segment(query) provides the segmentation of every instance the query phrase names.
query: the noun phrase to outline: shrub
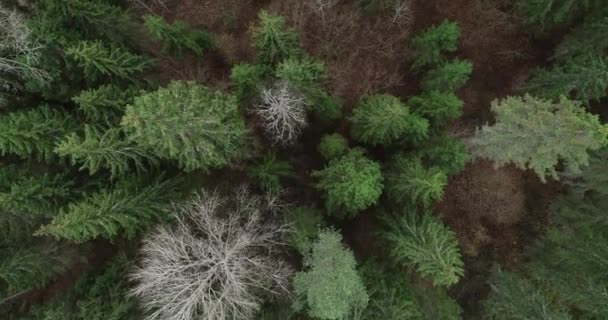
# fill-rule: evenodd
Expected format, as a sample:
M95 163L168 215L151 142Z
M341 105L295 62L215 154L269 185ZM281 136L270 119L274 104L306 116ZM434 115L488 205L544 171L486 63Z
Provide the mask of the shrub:
M288 293L287 287L291 270L278 256L278 250L288 229L285 225L276 224L272 219L265 219L275 208L258 197L248 193L244 188L235 193L234 199L224 199L215 193L202 193L189 203L181 206L176 214L178 221L174 226L160 226L146 237L142 249L143 260L139 267L131 273L131 278L137 283L130 293L139 299L143 307L148 313L146 319L181 320L207 319L212 320L235 319L251 319L261 308L264 298Z
M348 141L341 135L337 133L332 134L327 134L322 137L317 149L322 156L327 160L331 160L339 157L347 153L349 149L348 145Z
M579 172L581 166L587 165L589 157L588 152L599 149L606 144L608 137L608 126L602 125L597 116L585 112L579 103L563 97L556 103L527 95L523 97L510 97L492 102L492 110L496 115L496 122L493 126L485 125L476 132L475 137L471 140L474 156L488 158L500 165L513 162L517 167L524 169L528 168L534 171L543 182L548 175L557 179L556 167L562 160L567 170L574 172Z
M264 10L262 10L259 15L260 22L253 30L253 44L256 50L256 59L259 63L269 65L275 65L287 58L299 55L300 51L298 43L297 34L293 29L286 27L284 19L280 16L271 14Z
M444 53L449 52L453 52L457 50L457 42L460 35L460 31L456 23L445 21L442 24L428 28L421 34L413 38L411 45L414 55L414 60L412 65L412 69L419 70L423 67L429 66L432 67L442 64L445 60Z
M191 51L197 55L202 55L204 51L210 49L212 45L211 37L209 33L199 30L190 30L182 20L176 20L170 24L160 16L147 15L143 17L144 24L154 39L162 43L162 51L175 54L181 57L186 49Z
M411 113L408 107L397 98L389 95L375 95L363 99L355 108L351 120L352 123L351 134L355 140L372 145L385 145L397 142L404 139L416 141L426 138L428 133L428 121L418 115Z
M421 82L422 89L426 91L438 90L445 91L454 91L460 89L468 80L472 71L472 66L471 62L457 59L451 62L442 64L426 73Z
M449 286L457 283L464 273L464 266L455 234L430 213L423 213L419 215L415 212L407 212L402 217L395 219L387 219L386 223L387 229L384 233L384 237L389 244L391 255L396 262L405 266L413 266L420 275L429 279L437 286Z
M398 203L403 203L404 200L411 205L421 205L428 208L434 201L440 200L443 195L444 189L447 184L447 177L446 173L436 167L424 168L419 158L407 158L402 154L398 154L392 159L386 172L386 190L389 198Z
M383 179L379 164L365 157L362 149L351 149L345 156L330 161L328 165L325 169L313 172L312 176L318 179L317 188L321 190L324 194L327 209L333 215L339 218L356 215L354 214L373 205L378 201L383 189Z
M452 120L459 118L462 114L462 110L464 103L454 94L450 92L433 90L417 96L411 97L406 104L411 107L414 112L423 116L429 120L434 125L443 125Z
M264 130L271 140L275 143L286 145L292 144L299 136L302 130L307 124L304 98L296 91L289 87L287 83L283 82L279 82L272 87L263 89L261 95L261 103L257 105L254 111L258 117Z
M165 88L161 88L156 91L135 98L133 104L127 106L126 113L122 120L122 125L129 139L160 157L172 160L176 160L181 168L187 171L198 169L206 170L223 166L243 155L245 140L247 132L244 121L238 110L238 104L235 97L211 90L192 82L174 81Z
M265 155L262 159L251 166L248 170L248 175L254 182L258 186L263 190L267 192L277 192L281 190L281 179L295 175L294 169L289 162L277 159L275 154L271 153Z
M325 230L319 234L319 238L312 247L311 253L307 263L310 267L305 271L297 273L294 280L295 292L298 298L295 305L295 309L305 309L308 315L315 318L324 319L343 319L348 317L358 308L365 308L368 302L368 296L363 282L356 269L356 262L351 251L345 249L341 242L342 238L338 232Z

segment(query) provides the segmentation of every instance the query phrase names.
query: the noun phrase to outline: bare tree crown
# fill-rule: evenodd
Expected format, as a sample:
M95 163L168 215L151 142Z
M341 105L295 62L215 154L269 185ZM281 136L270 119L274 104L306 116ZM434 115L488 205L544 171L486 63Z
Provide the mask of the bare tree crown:
M255 112L262 121L262 125L266 133L275 143L284 144L288 144L292 143L296 140L307 123L304 98L297 92L289 87L288 83L282 81L277 83L273 86L262 90L261 97L262 103L257 106Z

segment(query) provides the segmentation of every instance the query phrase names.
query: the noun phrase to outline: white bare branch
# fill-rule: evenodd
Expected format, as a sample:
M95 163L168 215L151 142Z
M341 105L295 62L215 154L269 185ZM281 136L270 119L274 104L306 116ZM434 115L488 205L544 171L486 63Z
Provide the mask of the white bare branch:
M297 139L303 128L307 125L305 105L305 101L301 94L291 89L286 82L281 81L269 88L263 89L261 96L262 103L256 106L255 112L262 122L262 125L267 135L276 143L287 145L292 143Z
M172 227L161 226L144 239L141 264L130 277L138 283L130 293L138 298L148 313L147 320L196 320L251 319L260 308L265 298L289 294L288 285L293 271L279 256L284 237L290 231L287 225L277 223L268 215L273 215L278 202L275 198L263 199L250 194L246 189L241 188L233 199L222 198L216 193L201 193L193 201L177 209L177 224Z

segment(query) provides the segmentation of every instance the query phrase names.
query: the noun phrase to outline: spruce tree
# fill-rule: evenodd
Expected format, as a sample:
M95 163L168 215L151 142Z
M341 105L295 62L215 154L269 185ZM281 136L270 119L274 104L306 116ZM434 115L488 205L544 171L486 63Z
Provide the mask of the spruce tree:
M259 15L260 23L253 28L252 34L254 47L256 50L256 59L259 63L269 65L275 65L287 58L300 55L300 51L297 36L297 34L294 29L286 27L284 19L280 16L271 14L264 10L262 10Z
M326 226L322 211L314 207L306 206L290 207L286 210L285 215L286 221L292 226L293 230L290 236L290 244L298 250L303 255L307 255L310 251L322 228Z
M317 241L313 244L310 255L307 259L308 270L297 273L294 280L294 287L297 298L295 306L296 310L305 310L309 316L320 319L344 319L352 315L355 310L365 308L369 299L363 282L356 269L356 262L351 251L344 248L341 235L334 231L326 231L320 233Z
M113 123L123 115L127 104L132 103L135 94L134 90L130 89L123 90L117 86L111 85L102 85L94 89L84 90L71 99L78 105L79 110L84 113L88 121L95 123L104 122L111 122Z
M397 154L391 161L385 175L386 179L386 190L389 198L398 203L406 203L412 205L420 205L424 207L430 207L433 202L439 200L443 195L444 189L447 184L447 174L440 169L436 167L425 168L419 158L409 158L402 154Z
M68 135L56 145L55 152L60 156L69 158L74 165L80 165L80 170L88 170L91 176L102 169L108 169L113 177L124 175L130 172L131 168L135 168L138 172L144 172L149 166L158 166L158 161L153 153L136 145L132 142L125 139L123 134L119 128L113 128L103 131L91 126L85 126L84 132L84 136L74 133Z
M608 39L603 35L608 34L608 19L606 19L608 11L604 8L596 13L586 17L584 22L576 27L570 32L566 34L555 50L554 58L563 61L573 57L582 56L589 54L598 55L604 55L608 47Z
M301 58L290 57L283 61L277 66L276 75L279 79L285 80L291 87L300 91L309 96L314 96L319 94L320 87L319 82L325 75L325 67L323 63L307 57Z
M249 168L247 174L253 181L253 182L263 190L267 192L279 192L281 189L281 180L295 175L294 169L289 162L283 160L277 159L276 154L271 153L267 154Z
M241 100L249 100L255 97L258 97L260 89L263 85L264 80L271 72L269 67L263 65L255 64L242 63L234 66L231 71L230 79L232 82L236 96Z
M602 0L520 0L518 3L518 9L526 18L530 24L538 25L543 29L549 29L572 22L575 18L586 12L590 12L604 8L605 4Z
M427 72L421 82L422 89L426 91L438 90L443 91L454 91L460 89L468 80L472 71L472 64L470 61L454 59L453 61L442 64Z
M313 172L312 176L318 179L316 187L323 192L327 209L329 213L339 218L352 217L357 213L377 203L383 189L383 179L379 164L365 156L363 150L359 148L351 149L346 155L330 161L328 165L322 170Z
M460 35L460 31L457 24L453 22L445 21L442 24L430 27L421 34L413 38L411 45L414 56L414 60L412 66L413 69L418 70L428 66L433 67L442 64L445 60L444 54L447 53L456 51L458 43L458 39Z
M457 119L462 115L463 101L458 98L455 94L445 91L431 90L433 91L426 92L418 96L411 97L407 102L407 105L411 107L414 112L428 118L432 125L444 125L449 121Z
M396 97L389 95L374 95L363 99L355 108L351 119L352 125L351 130L351 134L355 140L372 145L386 145L404 140L419 141L425 139L428 134L428 121L420 116L411 112L409 108Z
M327 160L331 160L342 156L347 153L349 149L348 145L348 141L341 135L337 133L329 134L322 137L317 149L322 156Z
M147 15L143 17L145 25L154 39L161 42L162 46L162 50L166 53L171 53L179 56L183 56L185 50L189 50L198 55L202 55L204 51L210 49L212 45L211 37L209 33L199 30L192 30L188 28L184 22L180 20L176 20L171 24L166 21L161 16Z
M0 155L14 154L22 158L32 158L40 160L51 160L54 156L53 150L55 145L67 132L72 131L77 121L67 113L57 109L53 109L46 105L28 110L10 112L0 120Z
M163 158L177 161L180 167L186 171L191 171L197 169L207 170L224 166L243 155L246 136L247 132L243 118L239 113L236 97L215 91L191 82L174 81L166 87L135 98L133 104L127 106L126 113L122 120L122 126L126 133L128 138L147 150Z
M417 273L433 282L437 286L449 286L457 283L464 273L464 265L455 234L439 220L428 212L418 213L411 211L398 218L390 218L386 220L387 229L383 234L389 246L393 260L401 265L414 267Z
M70 58L74 60L83 71L86 78L91 79L113 78L133 80L133 74L141 72L152 65L153 61L145 57L131 53L125 49L115 45L106 45L100 41L81 41L74 45L67 48L65 53Z
M547 176L557 179L556 167L561 161L565 165L565 169L572 172L579 172L580 167L588 164L589 152L600 148L606 144L608 139L608 126L602 125L597 116L585 112L579 103L563 97L556 103L527 95L523 97L510 97L492 102L492 110L496 115L496 122L493 126L485 125L479 130L471 141L474 156L488 158L500 165L511 163L523 169L529 168L535 172L543 182Z
M464 169L466 164L470 159L471 157L464 144L457 139L444 136L438 136L421 146L416 151L416 155L421 158L424 164L431 167L437 167L447 175L451 176L460 172Z
M168 216L166 211L171 200L176 197L175 193L179 180L174 179L158 180L145 184L140 179L132 178L126 178L112 187L104 188L95 193L87 195L81 201L70 203L68 207L60 212L51 222L38 230L36 235L47 235L80 243L100 237L111 239L121 236L132 239L136 233L157 222L166 220Z

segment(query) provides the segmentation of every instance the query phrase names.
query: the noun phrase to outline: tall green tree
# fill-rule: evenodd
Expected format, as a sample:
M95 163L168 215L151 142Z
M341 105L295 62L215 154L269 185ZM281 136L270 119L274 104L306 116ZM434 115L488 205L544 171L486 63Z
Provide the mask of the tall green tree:
M189 50L198 55L202 55L204 51L212 48L212 42L210 34L201 30L190 30L182 20L176 20L172 23L168 23L162 16L146 15L144 18L144 24L154 39L161 42L163 51L167 53L172 53L182 57L185 50Z
M313 172L312 176L318 179L316 187L323 192L327 208L329 213L339 218L343 218L354 215L360 211L365 209L375 204L379 199L383 189L383 178L381 172L380 165L376 162L367 158L364 154L363 150L359 148L351 149L346 155L330 161L328 165L322 170Z
M445 60L444 54L456 51L460 34L459 28L457 24L446 20L440 24L426 29L422 34L418 35L411 40L411 45L414 56L414 60L412 65L412 69L419 70L425 67L433 67L442 64Z
M385 174L386 180L386 190L389 198L398 203L405 203L416 206L430 207L433 202L440 199L443 195L445 186L447 185L447 174L440 169L436 167L425 168L419 158L409 158L402 154L398 154L392 158L387 169Z
M374 95L363 99L355 108L351 120L352 124L351 131L353 138L361 142L373 145L386 145L403 140L419 141L427 137L429 124L427 120L418 115L411 112L409 108L396 97L389 95Z
M463 142L462 142L457 139L442 135L434 138L417 149L416 154L426 166L435 167L439 168L449 177L462 171L471 157Z
M177 81L169 84L168 86L135 98L133 104L127 106L126 113L122 120L122 126L130 140L160 157L176 161L182 169L189 171L200 169L206 170L223 166L243 155L247 131L243 118L239 113L237 100L234 96L211 90L195 83Z
M117 86L109 84L110 85L102 85L94 89L90 89L82 91L71 99L77 104L79 109L91 123L109 122L113 123L120 119L124 113L127 104L131 104L135 95L134 90L130 89L123 90Z
M548 176L558 179L556 167L562 161L567 171L579 172L581 166L587 165L589 160L589 152L600 148L607 143L608 135L608 126L601 124L597 116L585 112L580 103L563 97L557 102L552 102L527 95L523 97L510 97L492 102L492 110L496 115L496 123L492 125L485 125L479 130L471 141L473 146L473 155L490 159L501 165L512 163L523 169L529 168L535 172L543 182Z
M422 89L426 91L438 90L445 91L454 91L460 89L468 80L472 71L472 63L469 61L456 59L452 61L444 63L432 69L425 74L421 82Z
M452 120L459 118L462 114L462 110L464 103L453 92L433 90L422 94L409 98L406 104L411 107L414 112L421 115L429 120L433 126L443 125Z
M253 28L252 34L253 40L253 44L256 50L256 60L260 63L268 65L275 65L287 58L294 56L298 56L300 52L297 35L294 29L286 27L284 19L280 16L271 14L263 9L259 15L259 24Z
M439 219L427 212L419 213L411 211L398 218L387 218L386 223L387 227L383 235L389 245L391 255L395 261L401 265L413 267L422 276L429 279L437 286L449 286L457 283L464 273L464 265L455 233L445 226Z
M356 262L351 251L344 248L341 235L334 231L326 231L320 233L318 239L312 247L310 256L306 258L309 268L305 271L297 273L294 279L294 286L297 297L295 308L299 310L305 310L309 316L320 319L343 319L351 316L356 309L363 308L367 305L369 298L362 280L356 269Z

